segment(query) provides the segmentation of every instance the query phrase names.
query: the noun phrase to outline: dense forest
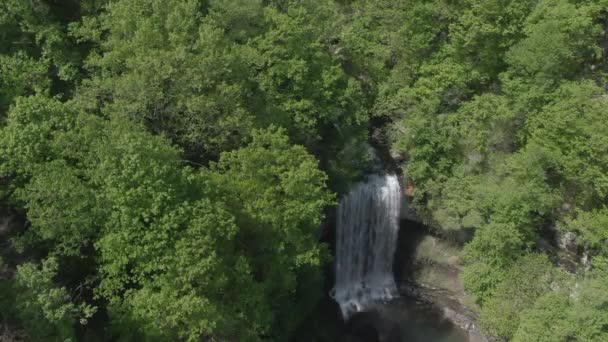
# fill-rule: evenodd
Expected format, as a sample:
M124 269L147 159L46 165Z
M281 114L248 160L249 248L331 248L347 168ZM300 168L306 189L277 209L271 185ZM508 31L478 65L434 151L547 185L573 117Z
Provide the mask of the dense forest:
M292 341L324 295L324 268L332 259L327 243L320 242L327 213L349 186L369 172L374 160L369 141L385 146L399 163L415 209L440 234L469 231L473 238L463 247L461 281L481 309L480 321L487 334L514 341L608 341L608 0L0 0L0 213L14 217L22 224L0 223L0 314L3 338L30 341L123 340L176 341ZM546 248L543 237L558 234L570 237L580 248L579 268L569 269L558 262L559 250Z

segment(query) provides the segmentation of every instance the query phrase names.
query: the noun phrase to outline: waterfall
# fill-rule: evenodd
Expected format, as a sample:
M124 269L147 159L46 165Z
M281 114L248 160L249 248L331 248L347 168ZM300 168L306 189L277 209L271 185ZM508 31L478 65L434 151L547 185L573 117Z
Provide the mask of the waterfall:
M366 181L358 184L340 201L337 214L336 257L336 283L331 295L338 303L345 318L356 312L361 311L374 302L391 299L397 295L397 289L393 274L393 261L398 235L401 194L398 178L394 175L375 175L369 175Z

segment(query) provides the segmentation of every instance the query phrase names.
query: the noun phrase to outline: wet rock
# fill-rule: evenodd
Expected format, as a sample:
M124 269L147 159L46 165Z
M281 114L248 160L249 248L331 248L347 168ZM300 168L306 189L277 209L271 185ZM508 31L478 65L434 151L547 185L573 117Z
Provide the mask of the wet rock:
M493 341L492 337L484 335L477 323L478 317L476 312L477 308L467 306L472 304L459 280L460 266L459 261L460 245L454 242L453 235L450 239L432 235L424 225L415 224L410 221L404 221L401 232L404 236L399 248L399 257L404 258L396 263L405 269L398 273L399 292L402 296L411 298L411 300L419 305L430 307L441 314L438 320L444 320L457 327L466 335L465 341L474 342L480 342Z
M442 314L442 318L448 321L459 328L467 334L467 338L469 342L489 342L496 341L491 337L485 336L477 325L477 315L471 310L464 305L453 295L444 289L427 284L420 284L414 285L411 284L407 285L402 285L400 288L406 296L411 296L415 301L438 308Z
M558 230L556 232L556 241L559 248L565 251L576 254L578 251L578 246L576 236L576 234L572 232L562 232Z
M560 266L572 274L577 273L580 268L586 268L590 267L590 256L584 248L579 242L578 236L575 232L565 231L554 226L549 229L552 234L553 234L552 247L542 246L542 250L547 253L552 252L558 256L558 265Z
M391 150L390 152L390 156L395 163L400 164L406 161L406 155L395 150Z
M403 196L401 201L400 218L401 220L414 221L412 222L422 223L422 220L418 215L415 209L410 206L409 203L410 199L406 196Z

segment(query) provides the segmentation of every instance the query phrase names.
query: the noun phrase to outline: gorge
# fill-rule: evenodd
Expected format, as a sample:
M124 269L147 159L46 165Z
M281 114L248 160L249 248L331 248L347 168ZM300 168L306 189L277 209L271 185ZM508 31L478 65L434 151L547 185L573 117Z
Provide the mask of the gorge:
M608 0L400 0L0 0L0 341L238 341L367 342L608 341L608 27Z
M469 339L466 332L455 325L434 302L417 289L419 285L407 278L403 271L412 272L414 252L424 231L421 225L414 222L401 220L401 210L404 199L397 174L375 173L367 176L362 182L356 184L341 200L337 208L335 250L335 283L330 295L338 304L345 323L346 334L342 339L346 341L376 341L391 342L414 341L442 341L459 342L476 340Z

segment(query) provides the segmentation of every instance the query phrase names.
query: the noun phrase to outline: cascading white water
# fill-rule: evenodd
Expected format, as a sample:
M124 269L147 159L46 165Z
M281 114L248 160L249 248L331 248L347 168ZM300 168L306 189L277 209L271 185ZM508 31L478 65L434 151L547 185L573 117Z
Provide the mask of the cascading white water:
M391 299L397 295L397 289L393 274L393 261L398 236L401 192L398 180L395 175L375 175L369 175L367 181L357 184L340 202L337 214L336 258L336 283L331 295L339 303L344 318L348 318L352 314L362 310L374 302Z

